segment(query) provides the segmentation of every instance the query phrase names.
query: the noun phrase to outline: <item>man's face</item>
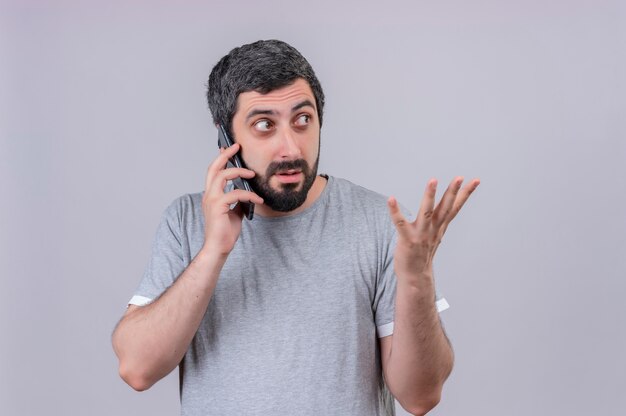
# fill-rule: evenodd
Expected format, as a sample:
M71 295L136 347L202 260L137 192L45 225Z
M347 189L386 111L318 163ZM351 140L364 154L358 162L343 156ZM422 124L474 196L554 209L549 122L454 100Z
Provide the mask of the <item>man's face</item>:
M291 211L303 204L316 177L319 157L320 129L314 95L308 83L302 79L298 79L292 84L265 94L252 91L241 93L237 101L237 110L233 118L232 127L235 141L241 145L241 155L247 168L255 171L256 176L249 181L254 191L264 199L264 204L276 211L286 212Z

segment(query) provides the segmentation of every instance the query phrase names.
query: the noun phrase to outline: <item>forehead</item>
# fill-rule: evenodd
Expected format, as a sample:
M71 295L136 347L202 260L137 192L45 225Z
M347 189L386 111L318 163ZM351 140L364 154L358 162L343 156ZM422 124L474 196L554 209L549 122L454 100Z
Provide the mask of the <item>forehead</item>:
M315 106L315 97L307 81L300 78L293 83L284 87L271 91L265 95L255 91L250 91L242 93L238 96L237 103L237 111L234 117L243 116L254 110L272 110L279 113L284 112L290 112L293 105L308 100Z

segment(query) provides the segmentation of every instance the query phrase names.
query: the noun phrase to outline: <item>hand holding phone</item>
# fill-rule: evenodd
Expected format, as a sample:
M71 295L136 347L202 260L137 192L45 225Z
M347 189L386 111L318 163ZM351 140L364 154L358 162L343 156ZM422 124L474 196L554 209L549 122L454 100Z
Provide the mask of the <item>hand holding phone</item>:
M218 127L218 148L227 148L233 145L234 143L223 126L219 123ZM235 189L240 189L252 192L252 188L246 179L245 179L239 177L232 180L232 183ZM240 200L239 204L241 204L244 214L248 220L252 220L254 213L254 203L250 202L241 202ZM231 168L235 167L240 168L246 168L238 154L233 155L227 163L227 168Z

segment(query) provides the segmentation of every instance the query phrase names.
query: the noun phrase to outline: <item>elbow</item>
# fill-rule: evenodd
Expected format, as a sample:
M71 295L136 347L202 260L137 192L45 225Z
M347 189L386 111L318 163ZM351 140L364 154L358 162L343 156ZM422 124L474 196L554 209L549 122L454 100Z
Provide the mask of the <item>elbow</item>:
M133 354L129 351L127 343L125 344L118 328L117 327L112 336L112 342L114 351L118 358L119 362L118 372L123 381L135 390L138 391L144 391L150 388L156 381L151 379L148 375L148 369L141 365L141 363L146 361L139 358L141 357L133 357Z
M409 413L416 416L422 416L429 412L437 406L441 400L441 389L432 389L434 390L427 394L416 394L404 399L398 399L398 403Z
M410 414L416 416L421 416L425 415L436 406L440 401L440 395L434 395L427 398L419 398L418 400L408 401L403 402L399 401L400 405Z
M119 371L120 376L130 387L139 392L144 391L150 388L154 383L150 379L140 372L132 369L120 362Z
M172 370L163 371L163 367L159 365L159 363L144 355L133 354L128 352L120 353L119 350L116 350L119 360L118 372L123 381L135 390L140 392L147 390Z

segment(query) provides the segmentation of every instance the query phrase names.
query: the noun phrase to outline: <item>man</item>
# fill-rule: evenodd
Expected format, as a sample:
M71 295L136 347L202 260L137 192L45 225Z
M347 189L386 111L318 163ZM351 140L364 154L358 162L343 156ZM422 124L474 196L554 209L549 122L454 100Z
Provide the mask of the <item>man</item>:
M380 415L384 410L382 380L403 407L413 414L424 414L439 402L442 386L452 368L453 354L438 317L432 271L433 256L446 228L478 184L478 179L461 188L462 178L454 179L435 208L436 180L429 182L415 223L406 220L396 202L337 178L317 174L324 100L322 88L308 62L292 47L281 41L259 41L233 50L214 67L208 83L208 102L215 123L224 126L236 143L220 152L208 169L204 193L181 196L167 209L158 230L151 259L138 290L113 335L113 345L120 362L120 376L135 389L144 391L179 365L182 415ZM224 191L227 182L239 177L250 181L253 192L242 190ZM241 203L256 203L254 219L244 221ZM247 168L227 168L227 160L239 152Z

